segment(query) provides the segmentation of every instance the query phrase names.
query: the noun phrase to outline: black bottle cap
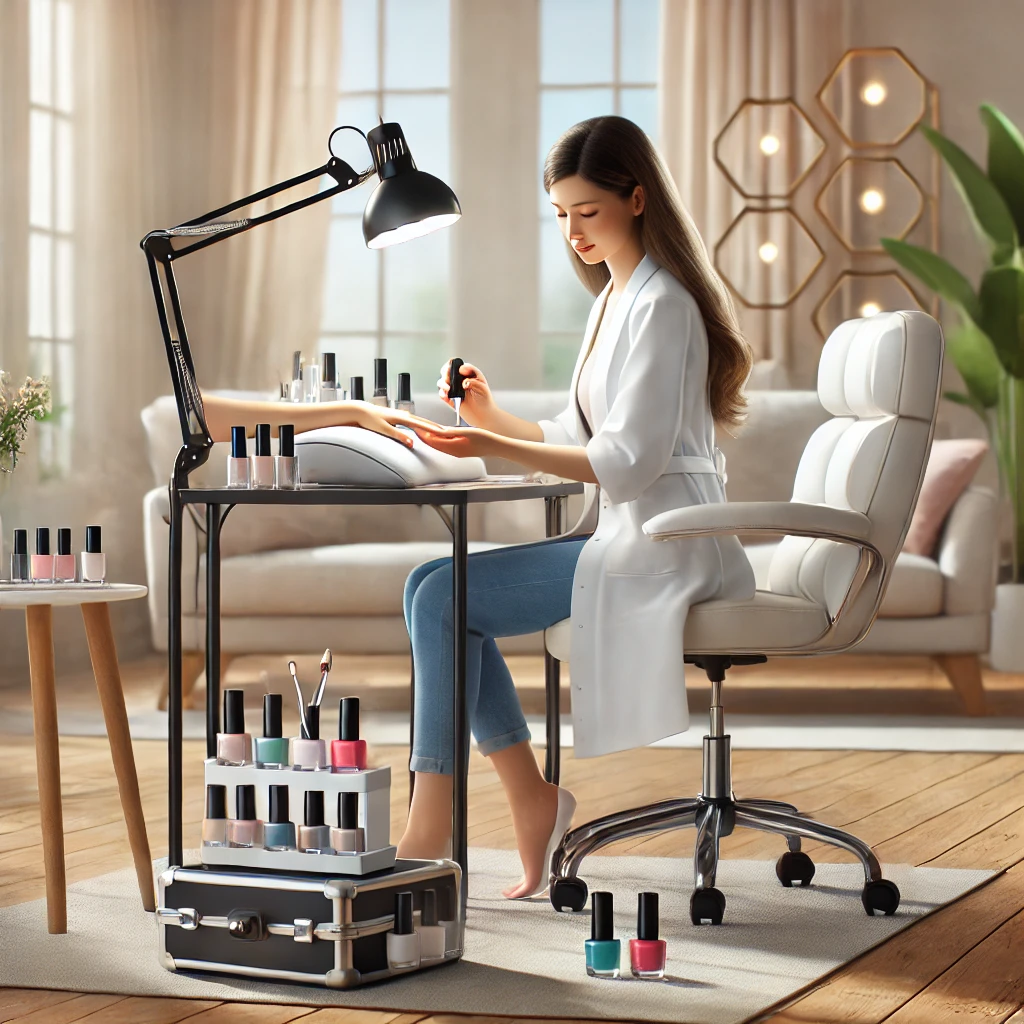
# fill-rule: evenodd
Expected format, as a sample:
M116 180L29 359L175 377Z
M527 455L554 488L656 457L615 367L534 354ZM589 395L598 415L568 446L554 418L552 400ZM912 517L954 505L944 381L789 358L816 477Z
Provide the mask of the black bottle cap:
M247 458L246 431L244 426L232 426L231 431L231 458Z
M309 827L321 826L325 824L324 817L324 792L317 790L307 790L305 793L304 816L305 825Z
M269 790L269 823L283 824L290 822L289 807L289 787L285 785L270 785Z
M638 897L638 917L637 936L639 940L656 941L659 937L658 892L639 892Z
M255 785L248 784L236 786L236 820L256 820L256 808Z
M281 738L283 734L282 729L282 703L283 699L280 693L264 694L263 707L263 737L268 738Z
M355 741L359 739L359 697L347 697L340 700L339 709L339 739L349 741Z
M387 372L387 358L374 358L374 378L375 396L382 395L386 395L388 383Z
M338 794L338 813L339 827L343 829L358 829L358 792L343 792Z
M36 554L41 555L50 555L50 533L49 528L39 526L36 530Z
M411 373L398 373L398 392L397 401L404 402L412 402L411 391Z
M317 740L320 738L319 731L319 717L320 707L317 705L307 705L305 709L305 715L308 728L308 739Z
M27 536L27 530L23 529L16 529L14 532L14 544L13 553L17 555L25 555L28 553Z
M395 893L394 916L394 933L399 935L412 934L414 930L413 923L413 893L409 891Z
M451 360L450 373L450 388L448 396L451 399L457 398L464 399L465 395L464 384L465 378L459 371L464 362L461 358L454 358Z
M364 385L362 376L355 376L350 378L350 385L349 396L350 400L364 401Z
M611 941L614 937L613 898L612 892L602 891L592 892L592 918L591 939L595 941Z
M70 528L60 528L58 531L58 555L72 555L72 533Z
M294 425L290 424L281 424L278 431L279 445L279 455L290 458L294 456L295 452L294 445Z
M433 926L437 924L437 894L435 889L427 889L422 892L421 923L422 926Z
M322 369L321 376L323 385L333 387L337 384L336 355L334 352L325 352L322 357Z
M226 807L226 786L222 785L211 784L206 786L206 804L205 819L223 819L227 818Z
M245 733L244 712L244 691L240 689L225 689L223 696L224 720L224 734L236 735Z
M258 456L269 456L272 454L271 449L271 425L268 423L261 423L256 425L255 436L255 454Z
M92 525L86 527L86 553L95 554L102 553L102 533L100 525Z

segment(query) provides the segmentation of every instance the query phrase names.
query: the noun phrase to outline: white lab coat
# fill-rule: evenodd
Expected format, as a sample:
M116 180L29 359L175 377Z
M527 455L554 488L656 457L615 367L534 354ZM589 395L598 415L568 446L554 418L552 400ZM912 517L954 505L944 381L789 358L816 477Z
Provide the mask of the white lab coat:
M575 756L586 757L642 746L687 729L689 721L684 681L684 626L690 604L713 598L749 599L755 591L754 573L739 541L733 536L654 542L642 532L643 523L659 513L679 507L725 501L723 455L715 448L707 385L708 340L697 302L674 276L646 256L635 269L614 310L591 369L589 397L594 429L592 436L577 402L578 381L610 283L594 302L572 380L569 407L553 420L540 421L546 443L584 445L600 485L586 484L586 507L571 535L592 534L579 556L573 583L570 661Z

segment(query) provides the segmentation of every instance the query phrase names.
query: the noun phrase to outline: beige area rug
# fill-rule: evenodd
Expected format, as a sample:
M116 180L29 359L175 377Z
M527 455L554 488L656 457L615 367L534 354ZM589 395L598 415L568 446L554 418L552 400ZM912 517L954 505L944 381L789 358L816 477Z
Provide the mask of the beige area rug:
M988 880L993 871L886 866L886 876L898 883L904 899L894 918L868 918L860 904L861 873L858 865L819 864L814 886L805 890L780 887L771 862L726 860L721 863L717 885L727 894L726 922L721 926L696 928L689 923L690 864L669 858L589 858L584 875L592 889L609 889L615 894L617 935L623 942L623 965L628 973L628 938L635 935L636 892L649 889L661 893L661 936L668 941L668 981L594 980L585 974L584 942L589 936L589 911L578 915L556 914L547 901L510 902L500 897L500 889L519 872L516 853L475 848L470 851L470 893L465 957L461 962L358 990L333 991L312 987L254 982L239 977L165 972L157 963L157 925L140 907L131 869L73 885L69 891L69 934L47 935L43 900L0 910L0 985L143 995L339 1006L412 1011L731 1024L742 1021L798 991L938 907Z

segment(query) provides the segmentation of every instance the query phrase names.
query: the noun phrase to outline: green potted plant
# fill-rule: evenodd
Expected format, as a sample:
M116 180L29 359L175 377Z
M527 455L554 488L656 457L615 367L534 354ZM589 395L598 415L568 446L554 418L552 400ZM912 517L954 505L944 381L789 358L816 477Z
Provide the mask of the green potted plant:
M1024 183L1024 138L1018 128L994 106L984 104L979 110L988 135L987 166L984 170L954 142L927 125L920 128L947 166L990 259L976 289L961 272L938 254L896 239L882 239L883 247L898 263L944 299L957 312L958 326L946 332L946 348L965 383L965 392L946 392L944 397L972 408L984 423L997 458L1002 494L1009 501L1013 525L1009 580L997 586L990 656L992 667L1002 671L1024 671L1024 407Z

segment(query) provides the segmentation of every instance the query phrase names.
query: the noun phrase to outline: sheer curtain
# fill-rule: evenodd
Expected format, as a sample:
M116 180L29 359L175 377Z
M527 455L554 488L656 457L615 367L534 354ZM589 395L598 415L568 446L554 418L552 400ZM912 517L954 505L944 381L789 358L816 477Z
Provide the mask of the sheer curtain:
M815 101L816 91L843 52L843 3L814 0L662 0L661 101L661 149L685 203L711 252L745 204L713 161L713 141L745 98L795 98L820 133L833 142ZM820 343L809 316L826 283L818 275L791 308L758 312L735 301L744 329L758 357L775 359L787 370L793 387L812 385ZM831 243L815 223L813 201L826 161L821 161L792 199L792 204L827 252Z

